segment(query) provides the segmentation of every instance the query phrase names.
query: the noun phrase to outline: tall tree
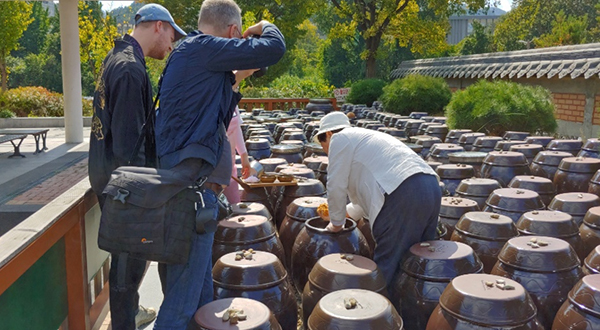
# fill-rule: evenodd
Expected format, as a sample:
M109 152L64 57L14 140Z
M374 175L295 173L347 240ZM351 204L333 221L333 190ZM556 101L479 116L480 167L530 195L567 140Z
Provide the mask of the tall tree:
M366 62L366 78L372 78L376 77L377 71L376 63L378 49L392 22L400 16L406 11L417 12L423 8L429 8L438 13L445 11L453 12L462 8L461 5L466 4L470 10L476 10L485 6L490 0L429 0L420 5L418 1L414 0L330 0L337 10L337 14L348 19L346 25L339 28L343 31L348 31L357 30L365 41L366 47L363 56Z
M588 26L587 15L580 17L566 16L562 9L556 16L554 21L552 23L552 32L543 35L535 40L536 47L546 47L568 45L582 44L587 42L588 36L589 34L587 30Z
M48 34L50 30L50 21L47 9L43 7L42 2L36 1L32 3L32 12L31 17L33 20L24 32L19 41L19 48L11 53L12 56L19 57L24 57L29 53L38 54L42 51Z
M12 50L17 49L19 44L18 42L24 32L32 21L31 15L32 5L22 1L0 1L0 41L0 67L1 85L2 91L7 89L8 70L7 69L6 60Z
M483 25L477 21L473 21L472 24L473 29L473 33L463 39L458 45L459 51L461 55L467 55L494 52L493 43L493 36L490 28Z

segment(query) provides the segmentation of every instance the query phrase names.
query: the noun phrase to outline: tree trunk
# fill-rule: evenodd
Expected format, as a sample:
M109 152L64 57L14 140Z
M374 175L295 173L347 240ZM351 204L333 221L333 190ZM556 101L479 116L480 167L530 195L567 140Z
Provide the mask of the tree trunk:
M5 59L0 59L0 67L1 87L1 91L3 92L7 90L7 69Z
M377 66L376 57L378 48L380 44L382 33L378 33L373 36L368 38L365 40L367 53L366 60L366 73L365 75L367 79L373 78L377 78Z

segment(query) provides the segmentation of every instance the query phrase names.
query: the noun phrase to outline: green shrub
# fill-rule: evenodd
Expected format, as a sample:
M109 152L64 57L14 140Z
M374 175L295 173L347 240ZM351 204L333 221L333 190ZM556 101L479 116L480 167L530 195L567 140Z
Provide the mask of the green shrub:
M0 109L0 118L13 118L17 116L11 111L6 109L2 109L1 111Z
M370 107L374 101L378 100L378 98L382 95L385 84L384 80L376 79L366 79L357 82L353 84L349 93L346 100L350 103L357 104L365 104Z
M539 86L527 86L511 82L498 81L492 82L481 80L462 91L456 92L446 110L447 122L451 128L466 128L492 135L501 136L506 130L526 131L532 133L553 133L557 128L557 123L554 114L554 105L549 91Z
M18 117L64 117L64 111L63 98L62 94L49 91L42 87L17 87L19 88L10 89L0 95L0 109L9 111ZM84 116L91 116L93 112L92 102L92 98L82 99L82 111Z
M409 115L412 111L427 112L431 114L441 113L446 105L450 102L452 94L444 79L417 75L409 75L411 76L396 80L383 88L383 92L381 100L385 110L391 112L403 115Z
M241 92L247 98L314 98L333 97L333 86L328 85L323 79L311 77L303 77L305 78L289 75L283 75L270 83L268 88L266 87L244 87Z

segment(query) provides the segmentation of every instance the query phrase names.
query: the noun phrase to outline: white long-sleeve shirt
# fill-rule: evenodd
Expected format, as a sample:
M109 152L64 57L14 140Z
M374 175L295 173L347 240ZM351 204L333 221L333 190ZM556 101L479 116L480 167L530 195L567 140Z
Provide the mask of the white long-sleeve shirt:
M417 173L436 175L432 168L407 146L393 137L385 133L366 129L353 127L345 129L332 135L329 148L329 159L327 185L330 221L336 226L343 225L346 214L346 203L348 197L352 204L359 205L370 220L370 225L372 226L385 201L384 194L390 194L407 178Z

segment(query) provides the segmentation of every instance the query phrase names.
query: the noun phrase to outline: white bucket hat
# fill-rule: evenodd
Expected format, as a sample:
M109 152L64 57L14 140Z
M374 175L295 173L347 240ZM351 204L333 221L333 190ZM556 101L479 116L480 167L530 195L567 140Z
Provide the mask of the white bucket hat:
M348 128L352 126L351 125L348 117L344 113L339 111L335 111L328 114L321 119L319 127L318 132L315 136L318 136L319 134L344 128Z

